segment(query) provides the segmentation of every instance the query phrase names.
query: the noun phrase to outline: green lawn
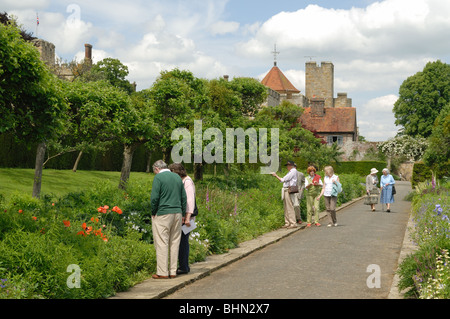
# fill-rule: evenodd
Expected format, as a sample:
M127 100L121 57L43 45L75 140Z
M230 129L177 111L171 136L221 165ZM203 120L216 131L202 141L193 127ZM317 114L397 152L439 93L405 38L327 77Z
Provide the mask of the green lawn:
M71 192L82 191L92 187L96 182L108 180L114 185L118 185L120 177L120 172L94 171L78 171L74 173L72 170L61 170L45 169L43 172L41 195L50 194L61 196ZM6 197L16 192L28 194L32 194L33 181L34 177L34 169L0 168L0 194ZM153 174L137 172L132 172L130 176L130 181L144 181L152 178Z

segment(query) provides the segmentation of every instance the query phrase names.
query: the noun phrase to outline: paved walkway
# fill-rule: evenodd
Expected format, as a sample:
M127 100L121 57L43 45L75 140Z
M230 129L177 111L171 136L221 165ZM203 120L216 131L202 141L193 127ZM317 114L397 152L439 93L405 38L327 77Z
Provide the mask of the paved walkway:
M149 279L135 286L126 292L119 293L110 299L149 299L156 298L179 299L254 299L258 298L279 299L320 298L333 299L347 298L352 299L374 299L401 298L401 294L397 293L395 273L400 258L406 254L401 247L412 248L404 243L408 242L407 224L409 219L410 203L402 200L411 191L410 184L406 182L397 182L396 202L391 206L391 213L382 212L380 203L374 213L358 199L340 207L337 214L339 226L327 228L326 213L321 213L321 227L305 228L305 224L296 229L280 229L241 244L239 247L221 255L208 256L206 260L192 265L190 274L167 280L159 280ZM378 268L380 287L369 288L367 282L369 276L375 276L374 270ZM376 283L375 279L369 282Z

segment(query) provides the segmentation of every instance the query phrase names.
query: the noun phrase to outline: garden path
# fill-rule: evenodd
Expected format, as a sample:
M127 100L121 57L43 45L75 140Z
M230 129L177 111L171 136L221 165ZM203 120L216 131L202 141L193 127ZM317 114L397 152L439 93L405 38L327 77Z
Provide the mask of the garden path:
M117 294L110 299L303 299L385 299L389 297L398 263L408 223L411 203L402 199L412 190L409 182L397 182L396 202L392 204L390 214L382 210L381 204L377 204L377 211L373 212L358 199L340 207L337 213L338 227L326 227L327 219L325 212L320 213L322 226L318 227L305 228L305 223L297 229L279 229L242 244L225 254L208 256L205 261L191 265L191 272L187 275L181 275L174 279L166 280L149 279L124 292ZM380 285L377 289L377 273Z
M263 298L278 299L324 298L329 299L384 299L388 297L396 270L409 217L411 203L402 199L412 190L408 182L397 182L396 202L392 204L390 213L383 211L380 203L374 213L361 200L337 212L338 227L326 227L327 217L322 220L322 226L303 229L242 259L214 272L209 276L184 287L165 298L172 299L255 299ZM379 270L379 287L378 289L376 275Z

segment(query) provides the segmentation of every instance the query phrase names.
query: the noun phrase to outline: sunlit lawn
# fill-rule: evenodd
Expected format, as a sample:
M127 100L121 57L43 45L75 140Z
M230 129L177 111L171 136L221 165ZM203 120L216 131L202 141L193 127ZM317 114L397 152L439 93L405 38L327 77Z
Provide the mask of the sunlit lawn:
M107 180L113 184L118 186L120 177L120 172L95 171L80 171L74 172L71 170L61 170L45 169L43 172L41 195L50 194L60 196L72 192L82 191L91 187L96 183ZM34 169L0 168L0 194L6 197L16 192L28 194L32 194L34 174ZM153 174L138 172L131 172L130 181L146 181L153 178Z

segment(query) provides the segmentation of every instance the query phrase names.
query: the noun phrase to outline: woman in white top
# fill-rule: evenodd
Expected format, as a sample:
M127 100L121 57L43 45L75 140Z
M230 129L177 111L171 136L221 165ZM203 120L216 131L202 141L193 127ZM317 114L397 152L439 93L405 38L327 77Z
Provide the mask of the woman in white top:
M173 172L178 174L181 178L183 182L187 197L186 210L186 214L182 222L184 224L189 227L192 221L194 221L197 214L195 199L195 186L193 181L188 175L182 164L174 163L169 165L169 169ZM185 274L189 273L190 269L189 264L189 237L190 233L185 234L181 230L181 236L178 260L179 258L179 266L177 270L177 274Z
M329 218L329 222L328 227L333 226L331 225L337 226L336 209L337 200L337 196L332 196L333 184L340 182L338 176L334 174L334 169L330 166L326 166L324 169L325 175L323 183L323 187L321 193L317 198L318 202L322 196L324 196L327 213Z

